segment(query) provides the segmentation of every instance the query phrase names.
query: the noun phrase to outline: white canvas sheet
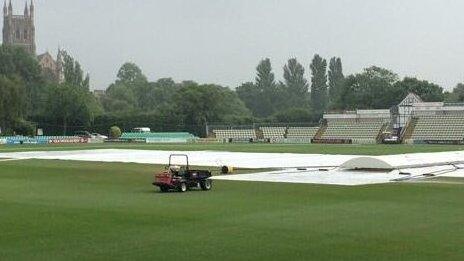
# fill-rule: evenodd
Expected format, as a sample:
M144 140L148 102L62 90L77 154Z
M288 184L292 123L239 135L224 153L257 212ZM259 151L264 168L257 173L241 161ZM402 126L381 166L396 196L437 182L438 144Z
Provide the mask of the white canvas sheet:
M349 186L388 183L393 179L403 177L397 173L383 172L374 172L352 171L342 170L338 169L327 171L312 170L308 171L299 171L295 169L291 169L274 172L267 172L251 174L246 174L222 176L217 176L212 179L217 180L246 181L268 182L289 183L316 184L337 185Z
M361 156L339 155L304 154L274 153L249 153L205 151L168 151L134 150L102 149L100 150L62 151L36 152L0 153L0 159L48 159L65 160L111 162L154 164L168 164L169 154L188 154L191 165L204 166L219 166L226 165L238 168L249 168L253 169L266 168L272 168L281 169L277 171L251 174L219 176L213 179L223 180L274 182L323 184L338 185L362 185L387 183L400 178L412 178L411 180L420 179L422 174L434 173L444 177L464 177L464 169L456 170L454 166L426 166L432 162L441 163L460 160L464 156L462 152L429 153L387 156L381 156L382 160L389 161L387 163L407 166L424 164L424 167L387 171L356 171L344 170L337 167L350 160ZM320 171L319 168L332 166L329 171ZM304 167L308 170L300 171L295 168ZM176 164L183 164L179 160Z
M319 184L353 186L375 184L381 184L393 182L399 182L398 179L403 180L402 182L415 182L430 178L423 174L433 174L437 177L451 177L464 178L464 169L457 169L452 166L438 166L436 167L430 167L399 170L387 171L359 171L345 170L337 168L327 171L314 170L300 171L296 169L289 169L280 171L238 175L220 176L215 177L212 179L219 180L244 181L271 182L290 183Z
M357 156L335 155L307 154L271 153L252 153L230 152L204 151L165 151L143 150L100 149L102 150L57 151L0 153L0 158L41 159L73 160L86 161L113 162L138 163L147 164L167 164L170 154L185 154L189 156L190 164L198 166L220 166L225 165L237 168L249 168L253 169L264 168L284 168L307 167L330 166L338 166L350 159Z
M427 166L433 166L441 164L445 164L455 162L464 162L464 151L455 151L453 152L422 153L380 156L363 156L354 158L345 163L340 167L349 169L360 168L369 168L374 169L378 168L383 169L411 168Z

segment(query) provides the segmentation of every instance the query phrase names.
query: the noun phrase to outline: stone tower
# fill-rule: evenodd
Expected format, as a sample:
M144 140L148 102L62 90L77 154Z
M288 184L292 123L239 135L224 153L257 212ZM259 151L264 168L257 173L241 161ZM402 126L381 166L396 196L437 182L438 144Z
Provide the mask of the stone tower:
M23 15L14 15L11 0L10 0L7 8L7 5L6 0L5 0L4 5L3 12L4 16L3 33L3 44L8 45L20 46L24 48L32 55L36 55L35 33L34 16L35 11L33 2L31 2L29 7L26 1L26 4Z

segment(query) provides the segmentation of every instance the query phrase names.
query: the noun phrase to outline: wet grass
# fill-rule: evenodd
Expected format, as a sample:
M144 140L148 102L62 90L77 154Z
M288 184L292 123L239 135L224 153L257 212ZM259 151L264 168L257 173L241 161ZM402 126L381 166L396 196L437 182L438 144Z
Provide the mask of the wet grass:
M29 160L0 162L0 260L235 260L462 260L464 256L464 203L464 186L454 184L427 184L399 183L382 185L353 187L245 182L216 181L211 192L192 191L183 194L177 193L160 194L151 185L153 172L160 170L163 166L132 164Z

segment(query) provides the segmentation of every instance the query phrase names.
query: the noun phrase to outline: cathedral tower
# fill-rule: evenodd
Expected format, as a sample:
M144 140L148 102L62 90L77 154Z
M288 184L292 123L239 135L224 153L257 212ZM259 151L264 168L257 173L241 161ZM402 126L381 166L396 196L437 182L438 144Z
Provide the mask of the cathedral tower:
M31 0L30 6L28 6L27 1L23 15L14 15L11 0L9 0L8 8L7 5L6 0L5 0L4 5L3 11L4 15L3 34L3 44L8 45L20 46L24 48L30 53L34 55L36 54L35 34L34 15L34 4Z

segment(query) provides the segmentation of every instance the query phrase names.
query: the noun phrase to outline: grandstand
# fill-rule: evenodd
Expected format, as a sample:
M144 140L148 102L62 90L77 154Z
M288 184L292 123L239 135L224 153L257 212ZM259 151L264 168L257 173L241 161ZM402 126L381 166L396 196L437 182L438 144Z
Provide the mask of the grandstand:
M421 116L416 118L416 122L412 134L411 138L416 141L464 141L464 115L459 116L435 115L433 116Z
M449 143L460 144L464 143L464 104L456 103L430 102L416 102L411 105L411 115L403 133L403 140L407 143Z
M286 133L287 129L286 127L260 127L260 132L261 130L264 139L281 139L285 138Z
M381 134L390 124L390 112L387 110L357 110L359 111L345 114L327 114L323 116L326 122L325 129L322 133L320 140L328 142L332 141L335 142L337 141L341 143L377 143Z
M235 141L239 140L243 141L246 140L250 141L258 139L257 138L256 131L253 129L214 129L213 132L214 134L217 139L228 140L235 140Z
M287 131L287 138L292 139L313 139L319 131L320 127L289 127Z
M310 143L318 132L320 128L319 126L313 127L305 127L297 126L299 127L289 126L262 126L254 128L255 127L242 127L238 126L234 128L213 128L212 131L213 136L217 139L231 142L238 141L248 141L275 142L290 143L294 142L299 143Z

